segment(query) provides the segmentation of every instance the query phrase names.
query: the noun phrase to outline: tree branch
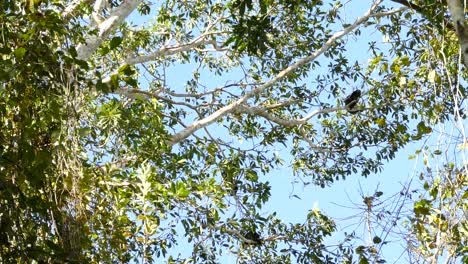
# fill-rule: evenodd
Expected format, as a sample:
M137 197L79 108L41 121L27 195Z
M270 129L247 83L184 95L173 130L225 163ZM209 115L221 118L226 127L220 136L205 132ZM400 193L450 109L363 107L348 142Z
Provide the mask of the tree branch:
M449 11L450 9L451 16L455 26L455 29L459 39L462 56L464 59L464 64L467 69L468 67L468 26L465 20L465 16L464 12L465 8L462 4L462 1L458 0L447 0Z
M127 58L124 62L122 66L126 64L130 65L134 65L149 62L161 57L178 53L194 49L200 46L203 46L211 44L216 51L223 51L226 50L218 46L217 42L213 39L207 39L207 37L215 35L221 35L227 33L227 32L210 31L214 26L227 17L219 17L212 22L206 27L205 32L200 35L189 42L184 44L179 45L175 45L167 47L162 47L157 51L148 55L134 57L132 58ZM104 80L108 81L107 78Z
M407 0L390 0L396 3L398 3L404 6L413 10L422 15L422 16L427 18L428 15L425 13L425 9L422 7L411 2ZM446 22L446 27L451 30L454 30L454 28L452 24L448 21L444 21Z
M86 60L96 51L99 46L111 32L117 26L129 16L137 7L143 0L127 0L123 1L121 5L111 10L109 17L97 25L98 32L97 36L93 35L88 35L85 44L80 44L77 49L78 58L82 60Z
M338 32L337 32L326 41L322 47L309 56L299 60L283 70L267 82L255 88L234 102L221 108L209 116L195 122L188 127L173 135L169 142L169 144L173 145L185 139L199 129L207 126L215 122L220 118L234 111L247 101L250 98L262 92L276 83L295 70L314 60L330 48L336 41L349 33L365 22L371 17L379 16L377 14L373 14L374 11L383 0L377 0L365 14L363 17L357 19L353 24ZM319 113L311 113L309 119ZM403 9L397 9L400 11Z
M130 65L134 65L143 63L153 61L161 57L171 55L182 52L187 51L199 46L211 44L218 50L217 42L213 40L207 40L203 38L205 37L200 38L200 36L190 42L185 44L166 47L163 47L157 51L151 54L147 55L130 58L126 59L122 64L122 66L127 64ZM110 75L102 80L103 83L108 83L111 79ZM118 74L115 72L109 75Z
M133 95L137 94L144 97L145 98L149 99L150 98L155 98L168 103L175 105L181 105L189 108L198 112L198 108L201 107L200 105L196 106L185 102L175 101L169 98L162 96L158 95L158 93L147 91L137 89L121 88L113 92L116 94L122 95L130 97L136 97Z
M215 48L218 48L217 43L213 40L206 40L203 36L202 38L198 37L198 38L186 44L164 47L153 53L148 55L129 58L125 60L125 64L133 65L148 62L164 56L172 55L178 53L190 50L196 47L212 44Z
M410 2L411 1L405 0L390 0L397 3L398 3L407 7L413 10L414 10L419 13L423 14L424 10L424 9L417 5Z
M231 83L233 84L228 84L224 86L215 88L211 90L203 92L197 93L184 94L182 93L177 93L166 90L162 90L162 92L174 97L180 97L195 98L199 98L205 96L214 94L222 92L226 92L224 90L228 88L233 87L246 86L251 84L241 83Z
M266 111L266 109L259 107L250 107L244 104L238 107L235 111L244 112L249 114L262 116L266 119L283 126L290 127L305 124L310 119L314 116L319 114L328 113L341 110L345 110L347 107L336 107L317 110L313 111L303 118L299 119L283 119L272 115Z
M93 7L92 17L93 17L95 23L98 24L98 25L102 23L102 18L101 14L105 6L105 0L96 0L96 1Z
M69 20L73 14L77 11L78 7L82 4L89 4L94 0L76 0L74 1L68 5L62 13L62 18Z

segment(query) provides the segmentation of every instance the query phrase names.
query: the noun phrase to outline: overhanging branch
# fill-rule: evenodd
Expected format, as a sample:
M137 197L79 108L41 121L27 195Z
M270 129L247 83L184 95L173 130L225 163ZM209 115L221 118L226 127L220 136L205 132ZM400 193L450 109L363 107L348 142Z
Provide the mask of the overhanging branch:
M447 0L449 11L450 9L451 16L454 23L457 35L459 39L462 56L464 59L464 64L467 69L468 67L468 26L465 20L465 8L460 0Z
M109 17L96 26L98 31L97 36L93 35L88 35L85 44L80 44L77 49L78 58L82 60L86 60L96 51L99 46L111 32L114 29L132 13L143 0L127 0L122 2L122 4L111 11Z
M396 9L389 12L385 12L384 14L377 13L373 13L382 1L383 0L377 0L365 14L363 17L357 19L353 24L338 32L337 32L326 41L322 47L309 56L301 59L283 70L274 77L265 83L255 88L234 102L221 108L209 116L206 117L193 123L188 127L173 135L168 144L174 145L188 137L196 131L213 123L227 114L231 113L243 105L249 99L262 92L276 83L281 80L290 73L306 64L311 62L326 51L338 40L352 31L372 17L377 17L391 14L401 12L403 8ZM305 117L307 120L319 113L312 113Z
M211 44L215 49L219 49L218 48L216 41L212 40L208 40L203 37L198 37L194 40L188 43L184 44L171 46L163 47L157 51L152 53L148 55L134 57L126 59L122 64L122 66L127 65L134 65L148 62L153 61L159 58L179 53L193 49L197 47L203 46ZM109 76L102 80L103 83L107 83L111 81L111 77ZM117 71L110 75L117 74L118 74Z

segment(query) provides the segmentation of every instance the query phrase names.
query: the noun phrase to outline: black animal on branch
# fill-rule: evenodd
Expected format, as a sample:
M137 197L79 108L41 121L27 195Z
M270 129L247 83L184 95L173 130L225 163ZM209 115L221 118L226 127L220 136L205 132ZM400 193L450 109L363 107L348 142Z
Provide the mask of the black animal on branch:
M360 90L356 90L354 91L344 99L345 106L347 109L349 113L354 114L358 112L359 112L359 110L355 110L355 107L361 95L361 91Z
M260 245L262 244L262 240L257 232L252 231L248 231L244 233L243 236L246 239L250 241L244 241L243 245Z

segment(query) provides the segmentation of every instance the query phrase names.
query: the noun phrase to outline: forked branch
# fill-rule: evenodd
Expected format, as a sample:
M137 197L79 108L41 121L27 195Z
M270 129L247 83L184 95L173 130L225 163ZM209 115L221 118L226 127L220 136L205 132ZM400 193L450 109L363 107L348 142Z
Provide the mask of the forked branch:
M336 43L336 41L353 31L372 17L378 17L385 16L397 13L407 9L406 7L396 9L382 13L374 13L374 12L383 0L377 0L365 14L363 17L359 18L351 25L337 32L328 39L321 48L317 50L310 55L292 64L283 70L270 80L259 86L253 89L242 97L228 105L221 108L212 114L200 120L196 121L186 128L173 135L169 142L170 145L174 145L190 136L196 131L209 125L215 122L224 116L237 110L245 105L247 100L261 93L281 80L290 73L310 62L314 61L317 57L321 55ZM317 111L309 114L297 123L300 123L308 120L319 113L324 110L317 110ZM282 120L275 120L280 122ZM333 109L334 112L337 109Z

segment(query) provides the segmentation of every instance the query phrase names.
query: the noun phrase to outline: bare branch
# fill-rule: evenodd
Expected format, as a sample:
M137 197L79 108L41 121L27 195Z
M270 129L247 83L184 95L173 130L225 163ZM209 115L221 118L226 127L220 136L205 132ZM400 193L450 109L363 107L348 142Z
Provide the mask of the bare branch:
M290 99L292 100L288 100L281 102L280 102L273 104L266 104L262 105L263 108L267 110L269 110L278 108L288 106L301 102L301 100L297 99Z
M125 59L125 64L133 65L147 62L152 61L160 57L174 54L186 51L203 46L211 44L216 51L222 51L225 49L220 48L215 40L211 39L207 39L207 37L215 35L220 35L228 33L224 31L210 31L214 26L227 17L219 17L208 25L203 33L188 43L184 44L167 47L163 47L157 51L153 53L148 55Z
M99 184L115 187L126 187L131 185L131 183L127 182L116 182L104 181L100 181Z
M241 239L244 243L254 244L258 242L245 238L244 236L240 231L231 229L223 228L225 229L216 228L214 229L218 229L232 235L234 235Z
M283 126L285 126L289 127L299 125L303 123L296 121L298 120L288 120L277 117L270 114L264 109L259 107L250 107L244 104L238 107L234 112L241 112L248 113L248 114L261 116L268 120Z
M216 41L210 40L206 40L208 39L198 37L198 38L188 43L180 45L176 45L167 47L163 47L157 51L148 55L140 56L126 59L124 63L125 64L133 65L148 62L153 61L161 57L171 55L182 52L187 51L200 46L204 46L210 44L217 47Z
M198 112L196 106L190 104L185 102L175 101L171 99L158 95L158 93L136 89L121 88L117 90L114 93L127 96L130 97L134 97L134 94L138 94L148 99L151 98L155 98L169 103L175 105L181 105L189 108Z
M310 119L314 116L320 114L333 112L346 109L346 107L338 107L315 110L309 114L305 117L300 119L283 119L272 115L266 111L266 109L259 107L250 107L244 104L238 107L235 112L239 111L254 115L258 115L263 117L273 122L283 126L290 127L304 124Z
M370 17L375 17L377 18L387 16L394 14L399 13L408 9L407 7L401 7L399 8L390 10L385 12L381 12L370 15Z
M253 84L244 83L240 82L242 83L238 83L228 84L224 86L215 88L211 90L205 92L190 94L185 94L177 93L166 90L164 90L164 93L174 97L190 97L197 98L202 97L208 95L215 94L222 91L227 92L223 90L231 87L245 87Z
M215 40L207 40L198 36L197 38L188 43L185 44L166 47L163 47L157 51L148 55L140 56L126 59L122 65L122 66L127 64L130 65L134 65L148 62L156 60L158 58L175 54L193 49L197 47L206 45L210 44L214 46L216 50L219 49ZM111 80L110 76L103 79L102 82L107 84ZM116 72L110 75L117 74Z

